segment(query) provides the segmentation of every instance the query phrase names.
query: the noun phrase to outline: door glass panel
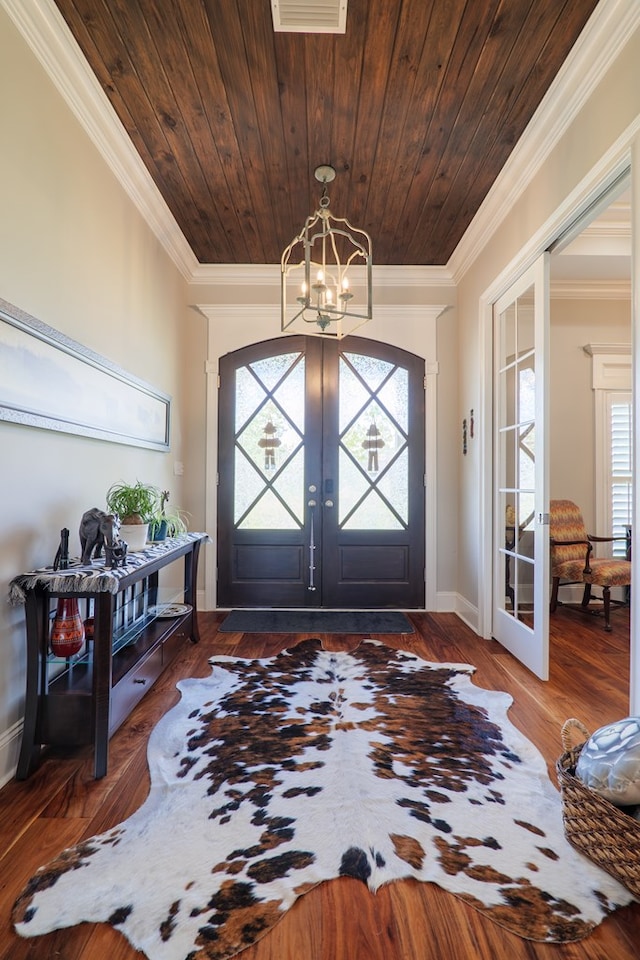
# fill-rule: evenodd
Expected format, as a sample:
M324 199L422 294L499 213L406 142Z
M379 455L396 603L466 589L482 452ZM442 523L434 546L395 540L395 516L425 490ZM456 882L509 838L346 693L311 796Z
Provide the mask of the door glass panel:
M408 371L403 368L397 368L389 379L380 390L378 394L379 399L389 413L396 421L405 434L408 429L408 406L407 402L408 392Z
M372 490L343 525L344 530L398 530L403 529L402 525L390 509L387 503L378 495L376 491Z
M339 500L339 523L342 525L345 518L353 509L355 505L366 493L371 485L362 472L353 462L343 449L339 450L339 456L340 493Z
M260 498L249 514L239 525L239 529L297 529L301 526L276 496L269 488Z
M275 395L284 412L302 434L304 431L305 404L300 399L304 397L305 381L305 368L303 358L292 370L278 388Z
M305 369L304 357L298 352L266 358L237 369L235 388L235 419L237 436L235 443L235 479L233 495L234 522L242 529L288 529L302 527L304 520L304 469L303 452ZM277 490L282 500L272 492L271 487Z
M401 529L408 523L408 459L406 455L407 441L409 378L406 369L376 358L350 353L341 358L339 369L340 447L339 464L339 524L344 529Z
M527 357L527 366L524 368L518 366L518 422L531 421L535 420L535 372L532 357Z
M236 448L235 455L235 478L234 501L234 523L237 524L264 489L264 482L253 466L240 450Z
M388 464L396 452L401 449L405 442L403 437L390 419L377 403L372 402L357 421L346 431L342 438L342 444L368 474L377 474Z
M258 469L265 473L272 472L282 466L296 449L301 445L301 435L272 401L268 401L249 422L239 437L237 443L253 461Z
M535 427L533 423L518 429L519 437L518 462L518 486L521 488L527 488L533 490L535 483Z
M515 342L516 324L516 311L515 304L511 304L507 308L500 316L500 366L503 368L514 362L516 350Z
M345 352L343 355L355 369L370 390L375 392L394 368L392 364L378 358Z
M274 481L273 486L290 508L301 526L304 520L304 454L301 448L288 465L282 470Z
M526 354L533 352L535 340L534 307L534 291L532 286L523 295L518 298L515 310L516 314L516 320L517 354L519 359L522 360Z
M404 524L408 524L408 455L406 448L378 482L377 488L393 506L400 516Z
M253 372L269 391L272 391L284 375L294 362L301 355L298 353L289 353L262 359L254 362L249 365Z
M364 386L345 361L340 358L339 427L341 434L348 424L356 418L370 397L370 393Z
M529 625L533 626L534 569L535 418L536 404L535 359L533 352L535 327L533 287L529 287L500 314L498 328L500 332L499 354L502 365L497 392L499 435L498 481L500 488L499 509L504 520L504 538L499 538L498 551L501 556L498 571L499 583L504 576L504 611Z
M247 367L241 367L236 372L235 411L235 432L239 432L247 421L257 408L265 399L267 394L263 387L258 383Z

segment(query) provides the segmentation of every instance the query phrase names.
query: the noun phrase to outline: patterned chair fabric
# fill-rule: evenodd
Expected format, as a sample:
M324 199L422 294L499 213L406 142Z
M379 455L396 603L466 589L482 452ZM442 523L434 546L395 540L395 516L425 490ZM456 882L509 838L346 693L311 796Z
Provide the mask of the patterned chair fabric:
M629 560L591 557L594 542L610 542L621 538L595 536L587 533L582 515L576 504L569 500L552 500L550 504L550 539L552 588L551 601L551 612L555 612L559 586L578 583L585 584L582 606L586 608L591 598L591 585L602 587L604 607L605 629L610 631L610 587L615 586L628 586L631 582L631 564Z

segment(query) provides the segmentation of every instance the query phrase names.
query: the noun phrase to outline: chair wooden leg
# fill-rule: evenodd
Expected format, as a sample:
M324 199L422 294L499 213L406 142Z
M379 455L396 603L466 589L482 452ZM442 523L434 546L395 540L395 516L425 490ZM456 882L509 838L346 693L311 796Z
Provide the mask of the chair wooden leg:
M583 598L581 603L582 607L587 607L591 599L591 584L586 583L584 589Z
M603 589L604 617L605 621L605 632L611 632L610 617L610 587L606 586Z
M552 582L552 587L550 601L550 612L553 613L556 611L558 599L559 577L553 577Z

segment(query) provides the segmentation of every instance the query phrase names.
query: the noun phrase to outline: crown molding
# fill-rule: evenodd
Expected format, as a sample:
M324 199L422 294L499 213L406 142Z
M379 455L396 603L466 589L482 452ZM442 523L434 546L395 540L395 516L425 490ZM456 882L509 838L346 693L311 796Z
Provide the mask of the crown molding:
M494 234L588 99L640 23L640 3L636 0L601 0L548 91L447 264L455 283L459 283Z
M551 283L550 293L551 299L586 300L631 300L632 293L631 280L626 281L611 281L559 283Z
M192 303L191 308L199 312L211 322L236 322L258 313L262 317L268 320L279 320L280 312L279 304L270 303L254 304L242 304ZM389 304L374 307L374 318L386 322L397 321L400 309L403 322L411 322L424 323L434 322L451 309L451 305L445 304L405 305L400 306Z
M50 0L0 0L2 6L124 189L185 279L189 280L197 264L196 258L103 91L55 4Z
M591 343L583 346L583 350L586 354L591 356L606 355L614 355L631 356L631 344L619 343Z
M191 285L195 287L213 284L217 286L280 286L280 264L196 264L190 278ZM374 266L374 286L387 287L399 286L403 288L412 287L428 288L439 287L456 287L448 267L442 266L386 266ZM355 273L359 270L356 266Z

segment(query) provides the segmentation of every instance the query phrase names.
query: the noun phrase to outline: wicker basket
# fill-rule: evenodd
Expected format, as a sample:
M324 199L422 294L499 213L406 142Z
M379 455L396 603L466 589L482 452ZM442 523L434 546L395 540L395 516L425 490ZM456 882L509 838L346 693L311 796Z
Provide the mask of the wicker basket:
M562 727L562 744L564 752L557 762L556 769L561 791L564 830L567 838L574 847L627 887L636 897L640 897L640 822L590 789L575 776L575 770L581 750L589 736L587 729L577 719L568 719ZM582 737L579 745L570 745L576 740L576 731Z

